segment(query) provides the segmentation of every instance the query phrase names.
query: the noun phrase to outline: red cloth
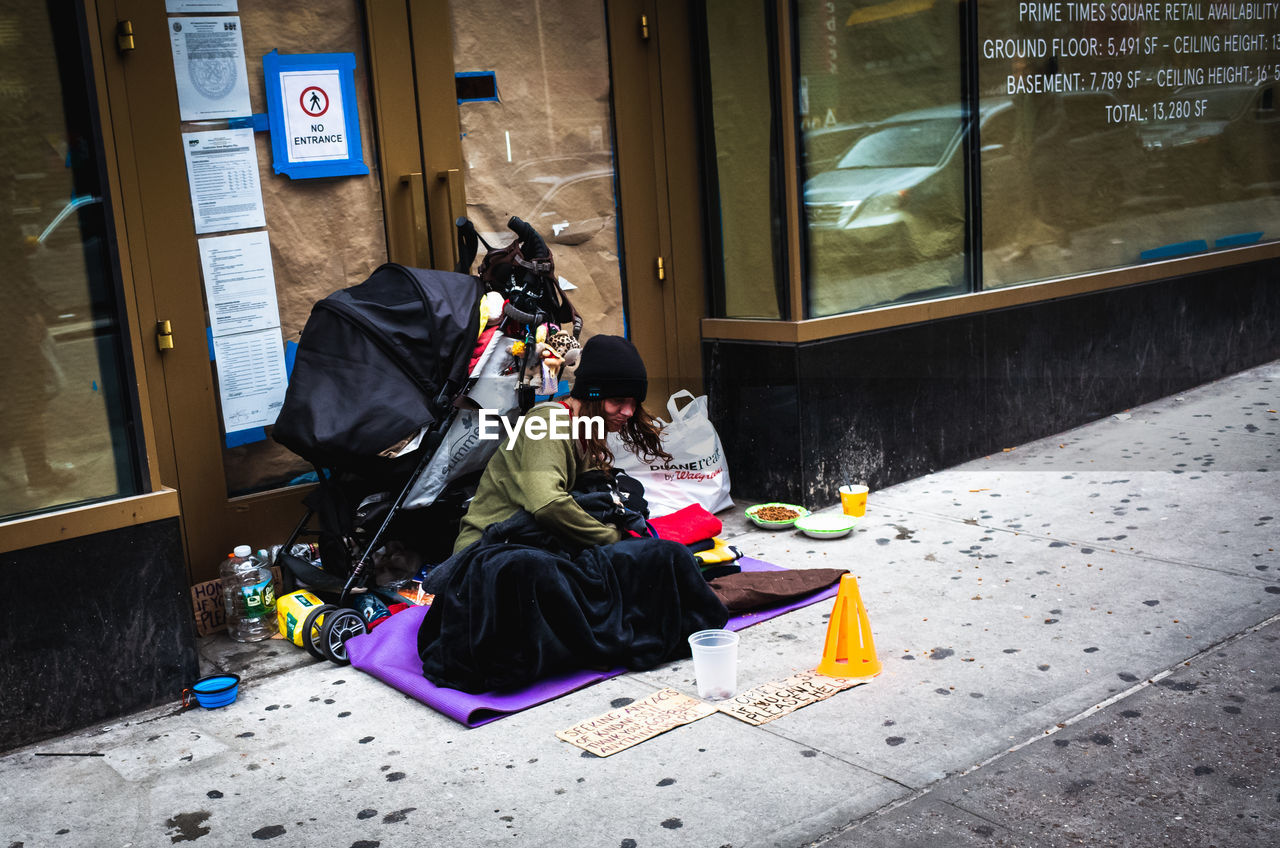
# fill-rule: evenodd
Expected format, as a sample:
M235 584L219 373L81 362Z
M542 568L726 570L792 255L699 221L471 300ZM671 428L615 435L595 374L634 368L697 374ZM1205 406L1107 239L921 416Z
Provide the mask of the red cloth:
M723 526L721 521L699 504L692 504L670 514L649 520L659 538L671 540L685 544L689 544L711 538L721 533Z
M487 348L494 333L497 329L497 325L491 324L480 334L473 350L468 369L468 375L472 371L482 355Z
M369 631L371 631L384 622L388 620L391 616L404 610L410 608L411 605L407 603L396 603L388 605L388 609L390 614L375 620L367 625Z

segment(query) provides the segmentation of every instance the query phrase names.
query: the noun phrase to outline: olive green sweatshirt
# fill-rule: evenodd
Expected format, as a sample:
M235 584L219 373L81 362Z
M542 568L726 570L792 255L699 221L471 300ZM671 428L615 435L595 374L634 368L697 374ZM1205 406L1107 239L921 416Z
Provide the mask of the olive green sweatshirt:
M510 517L520 509L525 509L544 527L583 545L610 544L623 538L622 530L592 518L580 507L570 494L578 475L587 468L574 439L530 438L523 425L510 449L505 431L500 445L486 467L468 511L461 521L461 530L453 549L457 552L478 540L485 529ZM535 405L525 416L546 419L547 425L543 432L552 433L551 410L565 410L558 402ZM555 413L561 421L567 420L567 412Z

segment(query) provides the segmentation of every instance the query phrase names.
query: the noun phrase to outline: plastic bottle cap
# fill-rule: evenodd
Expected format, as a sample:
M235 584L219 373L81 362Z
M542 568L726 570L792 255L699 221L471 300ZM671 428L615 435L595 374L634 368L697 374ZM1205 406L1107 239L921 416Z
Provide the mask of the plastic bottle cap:
M240 545L235 547L233 552L235 556L243 558L251 556L252 551L251 547L247 545Z

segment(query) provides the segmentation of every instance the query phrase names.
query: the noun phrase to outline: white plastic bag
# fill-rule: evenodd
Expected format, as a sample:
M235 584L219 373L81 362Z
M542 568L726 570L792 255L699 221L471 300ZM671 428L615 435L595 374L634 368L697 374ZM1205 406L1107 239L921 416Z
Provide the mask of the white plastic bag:
M663 446L674 457L669 464L659 457L648 463L625 447L616 435L610 434L609 445L614 455L614 465L636 479L644 486L646 498L653 516L664 515L695 503L713 513L731 506L730 478L720 439L708 416L706 395L696 397L687 389L672 394L667 403L670 422L660 422ZM677 401L686 398L691 402L678 409Z

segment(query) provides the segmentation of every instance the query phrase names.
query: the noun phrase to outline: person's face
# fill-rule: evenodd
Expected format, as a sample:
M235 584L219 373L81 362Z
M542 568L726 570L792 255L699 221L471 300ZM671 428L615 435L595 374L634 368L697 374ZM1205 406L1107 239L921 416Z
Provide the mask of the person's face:
M636 412L637 408L636 401L632 398L610 398L604 400L606 428L608 432L619 432Z

